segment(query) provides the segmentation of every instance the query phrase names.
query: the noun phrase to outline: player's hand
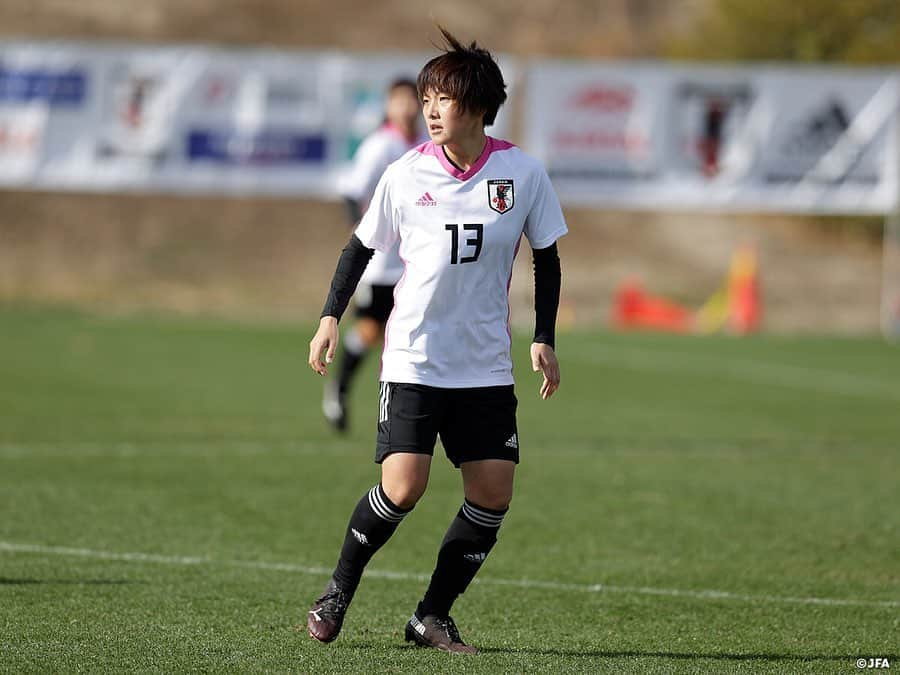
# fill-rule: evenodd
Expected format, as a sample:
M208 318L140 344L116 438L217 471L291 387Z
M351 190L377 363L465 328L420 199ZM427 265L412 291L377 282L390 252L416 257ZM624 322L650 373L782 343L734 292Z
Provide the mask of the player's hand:
M334 359L338 343L339 335L337 318L330 316L321 317L318 329L310 342L309 365L316 373L323 376L327 375L326 363L331 363ZM322 359L323 350L325 354L324 363Z
M541 398L545 400L549 399L560 386L560 371L558 361L553 348L550 345L541 343L532 343L531 350L532 367L535 372L541 371L543 375L543 382L540 391Z

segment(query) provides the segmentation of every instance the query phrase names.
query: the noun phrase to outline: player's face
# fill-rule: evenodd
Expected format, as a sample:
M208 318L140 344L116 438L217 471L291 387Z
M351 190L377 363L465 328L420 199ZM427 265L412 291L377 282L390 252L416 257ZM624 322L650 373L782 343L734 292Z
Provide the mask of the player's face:
M399 127L404 128L414 127L418 116L418 98L417 94L413 89L404 86L398 87L392 91L388 98L386 108L386 116L389 122Z
M454 99L448 95L440 92L428 91L422 97L423 114L429 135L436 145L443 145L457 142L476 134L483 128L482 116L468 112L461 112L458 108Z

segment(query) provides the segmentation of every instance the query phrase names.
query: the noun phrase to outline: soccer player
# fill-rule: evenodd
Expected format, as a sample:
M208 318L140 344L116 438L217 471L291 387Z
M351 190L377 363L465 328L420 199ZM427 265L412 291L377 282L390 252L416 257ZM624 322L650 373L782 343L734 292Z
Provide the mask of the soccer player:
M416 82L430 139L390 165L379 182L365 215L340 257L318 329L310 343L309 366L324 376L338 341L338 322L374 249L388 251L398 240L405 267L386 332L379 404L376 461L381 464L381 481L361 497L351 516L334 575L307 615L310 636L325 643L336 639L368 560L385 544L425 491L437 435L452 463L461 470L465 497L443 540L428 588L404 629L407 641L452 652L475 653L462 639L449 612L456 598L466 590L494 545L512 496L514 471L520 456L508 321L508 291L514 259L523 233L534 251L536 329L531 347L532 368L544 374L539 396L546 400L558 389L561 377L553 345L561 276L556 240L568 231L560 206L543 166L510 143L484 135L506 97L503 75L489 52L472 43L466 47L444 29L445 51L425 64Z
M398 254L399 242L386 252L376 252L366 269L355 294L356 322L344 339L337 380L330 380L325 387L323 401L323 413L336 430L345 431L348 424L347 398L353 377L369 350L382 337L385 325L393 306L393 290L403 271L403 264ZM388 86L384 124L364 140L355 154L352 169L342 182L341 192L347 206L352 228L358 224L379 179L389 164L413 148L420 139L418 131L419 102L415 81L407 79L396 79Z

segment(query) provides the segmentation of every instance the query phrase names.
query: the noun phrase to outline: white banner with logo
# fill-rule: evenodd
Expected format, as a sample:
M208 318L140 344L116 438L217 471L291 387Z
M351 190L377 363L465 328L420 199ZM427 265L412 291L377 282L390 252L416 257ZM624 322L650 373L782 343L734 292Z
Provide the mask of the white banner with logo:
M834 213L886 213L897 205L897 149L898 80L888 70L680 67L657 64L622 65L542 61L531 68L526 85L527 108L524 146L543 160L564 203L618 208L740 210Z
M205 48L17 42L0 44L0 185L48 189L174 191L235 194L254 193L335 197L337 180L360 140L380 123L385 85L396 77L414 77L431 54L354 54ZM524 148L544 161L564 204L623 208L741 210L837 213L887 213L898 204L898 77L888 70L754 67L715 67L540 61L529 66L524 98ZM508 139L514 94L489 133ZM516 61L504 58L500 61L512 95L517 83Z
M362 138L381 123L385 86L396 77L414 78L431 55L378 55L219 49L199 47L148 47L55 43L0 43L0 185L51 189L169 191L335 196L337 180ZM514 62L501 58L504 74L512 90L516 75ZM508 135L503 112L490 133Z

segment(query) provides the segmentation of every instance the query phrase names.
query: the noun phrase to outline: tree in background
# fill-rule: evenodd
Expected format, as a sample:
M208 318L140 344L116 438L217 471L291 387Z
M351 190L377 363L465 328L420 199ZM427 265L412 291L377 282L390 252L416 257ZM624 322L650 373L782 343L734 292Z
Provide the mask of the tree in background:
M708 0L689 29L689 34L682 33L672 41L670 53L677 58L724 61L764 60L806 62L840 62L860 64L886 63L900 61L900 0Z

